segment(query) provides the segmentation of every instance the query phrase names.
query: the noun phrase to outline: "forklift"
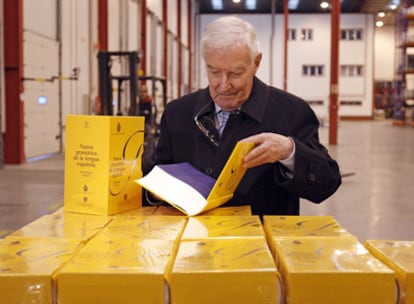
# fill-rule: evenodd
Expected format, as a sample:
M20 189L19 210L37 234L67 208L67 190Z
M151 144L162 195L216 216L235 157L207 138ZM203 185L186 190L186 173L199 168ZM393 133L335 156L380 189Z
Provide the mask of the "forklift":
M161 86L161 98L160 102L163 110L167 104L166 89L166 78L146 75L138 75L140 57L138 52L121 52L123 51L114 52L100 51L98 54L99 76L99 90L100 100L96 108L96 115L112 115L145 116L144 145L144 149L142 162L144 166L153 153L158 140L159 132L159 98L157 92L159 87L158 82ZM145 85L150 82L151 93L150 100L140 100L140 87ZM117 99L115 104L113 100L114 83L116 83ZM118 74L113 71L117 69L120 70L127 70L126 75ZM122 96L129 96L129 103L123 102ZM122 88L124 83L128 85L129 91ZM144 172L147 168L143 168Z

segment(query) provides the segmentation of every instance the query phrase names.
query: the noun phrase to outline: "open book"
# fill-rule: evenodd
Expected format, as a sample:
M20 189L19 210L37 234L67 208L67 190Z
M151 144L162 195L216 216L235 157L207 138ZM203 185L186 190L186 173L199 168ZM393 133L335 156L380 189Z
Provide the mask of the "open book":
M179 163L173 164L157 165L145 176L135 181L144 188L153 193L168 203L180 210L187 215L192 216L220 206L232 198L234 192L247 169L242 168L242 158L246 154L254 147L254 143L244 142L238 142L232 152L217 180L203 173L188 163Z

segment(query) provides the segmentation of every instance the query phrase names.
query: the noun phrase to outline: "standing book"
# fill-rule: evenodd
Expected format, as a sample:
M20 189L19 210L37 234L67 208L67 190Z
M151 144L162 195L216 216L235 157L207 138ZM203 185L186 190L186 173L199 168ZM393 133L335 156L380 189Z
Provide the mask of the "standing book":
M157 165L145 176L136 180L140 185L187 215L192 216L220 206L230 200L233 196L234 192L245 173L247 169L242 167L242 158L254 147L253 143L239 141L232 152L217 180L203 173L188 163L177 163L173 164Z

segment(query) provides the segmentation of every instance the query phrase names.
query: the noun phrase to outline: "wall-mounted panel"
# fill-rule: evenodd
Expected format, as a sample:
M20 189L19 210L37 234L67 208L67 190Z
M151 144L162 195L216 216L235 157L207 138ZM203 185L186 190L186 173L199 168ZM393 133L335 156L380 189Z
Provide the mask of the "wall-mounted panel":
M60 113L59 84L58 80L53 80L53 76L59 76L59 44L56 40L47 38L41 35L26 30L24 33L24 69L23 73L25 78L34 79L25 81L25 90L23 98L24 102L24 115L25 157L30 158L60 152Z

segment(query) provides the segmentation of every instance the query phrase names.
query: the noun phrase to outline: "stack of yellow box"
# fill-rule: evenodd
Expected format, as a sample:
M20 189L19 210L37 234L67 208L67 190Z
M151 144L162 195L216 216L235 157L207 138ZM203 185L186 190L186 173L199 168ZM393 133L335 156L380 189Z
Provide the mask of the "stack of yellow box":
M55 303L53 296L54 292L53 281L54 276L59 267L69 260L79 247L79 241L56 238L10 238L0 240L0 302L5 303L35 303L50 304Z
M263 217L265 232L266 230L267 235L274 237L299 236L336 236L351 235L348 231L341 227L339 223L331 216L272 216L268 215Z
M111 237L107 235L98 235L87 244L61 269L57 275L58 293L58 303L72 303L83 304L98 303L102 304L125 303L148 303L161 304L168 303L168 291L164 277L174 252L175 241L164 239L129 238Z
M181 240L173 266L167 277L170 288L171 303L195 303L200 304L209 303L278 303L279 296L278 273L270 251L267 246L260 220L257 216L199 216L189 218Z
M169 299L168 287L165 281L165 276L173 260L177 244L187 219L186 217L172 216L117 216L96 236L85 245L57 275L58 285L58 303L129 303L133 302L146 303L168 303Z
M130 217L117 216L103 229L101 234L110 236L121 237L160 239L164 239L175 240L179 238L183 230L187 220L187 216L170 216L153 215L149 216L128 216Z
M44 215L18 230L10 234L9 237L50 237L70 239L74 239L82 241L87 241L102 230L112 219L108 216L104 216L64 212L63 209L49 215Z
M329 216L293 216L289 217L271 216L264 216L264 225L269 244L282 276L284 288L283 300L287 303L306 303L310 304L317 303L377 303L391 303L395 302L396 287L395 282L395 273L388 267L368 252L360 242L351 234L340 226L336 220Z
M383 240L366 240L364 243L365 247L375 256L395 271L397 276L399 287L399 304L414 303L414 241Z
M214 238L224 238L226 237L233 238L237 237L250 238L254 237L265 238L264 231L260 219L256 216L198 216L194 217L190 217L188 221L182 236L182 240Z
M223 215L230 216L228 215L239 216L252 215L251 211L251 207L248 205L245 205L241 206L237 206L221 207L212 209L207 211L200 215L200 216L211 215L220 215L225 216ZM184 213L177 209L171 206L163 205L158 205L160 206L156 206L156 209L153 214L156 215L181 215L181 216L185 215Z

